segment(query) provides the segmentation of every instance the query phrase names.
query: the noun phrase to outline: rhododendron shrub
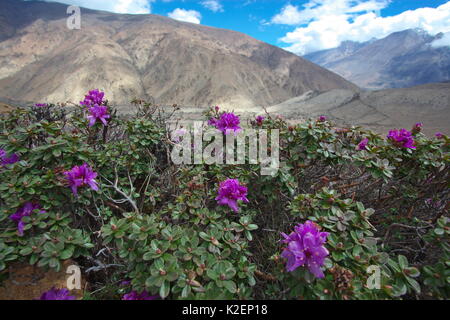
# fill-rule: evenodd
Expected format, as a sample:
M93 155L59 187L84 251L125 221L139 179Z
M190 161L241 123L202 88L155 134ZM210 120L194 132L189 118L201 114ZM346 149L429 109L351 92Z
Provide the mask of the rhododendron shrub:
M429 138L422 133L427 124L415 123L412 131L392 129L389 137L359 128L338 128L325 116L294 125L268 114L246 122L255 129L280 129L280 168L276 176L261 176L261 165L174 165L169 157L176 142L171 141L171 115L177 113L178 107L162 109L142 101L135 101L129 115L120 116L101 90L91 90L79 105L43 105L16 109L0 116L0 145L2 161L0 173L0 280L8 276L7 270L18 262L60 270L65 260L71 259L79 264L91 286L85 296L91 299L143 300L166 299L396 299L449 298L448 270L449 252L448 186L449 176L449 138L443 134ZM246 127L245 121L236 114L215 107L205 113L205 128L212 125L224 134L235 134ZM42 293L44 298L70 298L70 294L61 288ZM379 282L372 282L374 269L379 270ZM107 114L97 107L107 107Z

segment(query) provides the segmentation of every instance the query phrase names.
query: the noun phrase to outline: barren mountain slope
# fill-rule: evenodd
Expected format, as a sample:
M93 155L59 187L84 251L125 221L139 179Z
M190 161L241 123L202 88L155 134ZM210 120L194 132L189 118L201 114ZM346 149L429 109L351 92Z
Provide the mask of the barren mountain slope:
M429 83L442 82L450 79L450 47L444 47L436 48L432 46L433 41L440 38L442 34L432 36L424 31L417 29L411 29L391 34L385 38L364 43L346 42L342 43L340 47L308 54L304 57L342 76L363 88L373 89L394 88L404 88Z
M188 106L207 106L213 104L242 108L258 105L273 105L311 90L324 91L335 89L358 90L355 86L337 75L292 54L237 32L180 22L157 15L122 15L82 9L82 30L69 30L66 26L66 5L33 1L1 0L0 5L0 25L5 26L0 33L0 96L19 101L78 101L89 88L105 89L110 100L118 104L125 104L134 98L154 98L158 103L167 104L175 103ZM17 20L10 18L16 16L22 17Z
M358 125L367 127L383 133L393 128L410 128L417 122L424 122L424 132L431 135L439 131L450 135L450 83L438 83L403 89L390 89L357 93L350 90L333 90L322 94L311 92L269 108L269 112L282 115L289 119L297 120L315 116L326 115L339 123L350 125Z

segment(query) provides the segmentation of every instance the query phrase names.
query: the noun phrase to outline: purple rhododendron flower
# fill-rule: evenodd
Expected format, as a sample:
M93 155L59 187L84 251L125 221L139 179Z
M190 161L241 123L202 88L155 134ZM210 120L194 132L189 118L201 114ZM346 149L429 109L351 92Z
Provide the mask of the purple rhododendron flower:
M402 130L391 130L388 135L387 138L393 142L395 146L412 149L417 149L414 145L414 139L412 135L412 133L405 129L400 129Z
M325 122L327 119L327 117L325 116L320 116L318 119L319 122Z
M71 296L69 290L65 288L61 289L56 289L54 286L52 289L46 292L41 295L40 300L76 300L76 296Z
M20 160L18 155L16 154L8 155L4 149L0 149L0 167L18 162Z
M82 186L89 185L93 190L98 191L98 185L95 179L97 177L97 173L92 170L85 162L82 166L76 166L69 171L63 173L68 181L74 195L77 196L77 189Z
M34 105L36 106L34 107L46 107L49 105L45 103L38 103Z
M249 200L247 198L247 187L241 185L237 179L229 179L220 183L218 194L215 200L217 200L219 205L224 205L222 206L228 205L231 209L237 213L239 209L237 205L237 201L240 200L245 203L249 203Z
M90 90L88 94L87 96L86 94L84 101L81 101L80 104L85 106L88 107L92 107L96 105L99 106L104 105L105 101L103 99L105 94L97 89L93 90Z
M155 300L160 298L160 296L158 295L153 296L149 295L147 291L144 290L143 292L139 293L133 290L129 293L124 295L122 299L123 300Z
M358 150L363 151L361 150L366 150L367 148L367 147L369 140L370 139L366 138L362 140L358 145Z
M46 213L46 211L45 210L41 210L42 208L39 204L35 203L27 202L23 207L19 209L12 215L9 218L15 222L18 223L18 231L20 236L22 236L24 232L25 223L22 221L24 217L31 216L34 210L40 210L39 213Z
M258 124L262 124L265 119L266 118L262 116L258 116L256 117L256 121Z
M444 136L444 134L440 132L438 132L434 135L439 139L442 139Z
M325 257L329 255L328 251L324 246L329 233L325 232L320 232L317 226L312 221L308 221L304 224L300 224L296 226L294 231L290 235L282 234L285 239L281 241L287 245L281 256L287 259L287 263L286 265L287 271L291 272L302 266L306 266L313 275L318 278L323 278L324 274L321 268L324 264Z
M225 113L221 115L220 119L212 119L209 121L209 125L213 125L214 126L225 134L227 135L231 133L235 133L235 134L241 131L240 124L240 118L234 114L232 113Z
M106 106L102 106L96 105L90 108L89 109L89 114L87 118L89 119L89 125L90 127L94 126L98 119L102 122L104 126L107 126L107 120L105 120L110 118L110 115L108 114L108 110Z

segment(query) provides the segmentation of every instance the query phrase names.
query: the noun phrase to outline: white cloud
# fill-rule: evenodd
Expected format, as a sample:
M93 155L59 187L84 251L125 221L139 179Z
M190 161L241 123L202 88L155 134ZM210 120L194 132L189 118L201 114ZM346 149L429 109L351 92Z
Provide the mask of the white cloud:
M223 12L224 10L222 5L219 0L203 0L205 1L201 1L201 5L210 10L214 12Z
M450 47L450 32L448 32L443 34L442 38L439 39L432 42L432 46L436 48L443 47Z
M280 13L273 17L271 23L299 26L293 31L288 33L280 40L289 45L285 49L301 55L309 52L337 47L342 41L349 40L362 42L377 38L383 38L394 32L412 28L421 28L433 35L442 32L450 32L450 1L436 8L421 8L414 10L409 10L397 15L388 17L381 17L378 11L389 6L390 0L311 0L301 8L289 4L282 9Z
M146 13L150 13L151 11L149 3L149 1L145 0L118 0L116 5L115 6L115 12L122 13L140 13L138 14Z
M303 18L301 13L297 6L294 6L290 4L288 4L282 9L281 13L278 14L272 18L272 22L276 24L280 24L295 25L299 24L302 22Z
M202 17L200 13L200 12L193 10L188 10L177 8L172 12L168 14L169 17L176 20L193 23L197 24L201 24L200 23Z
M52 2L58 2L87 8L97 10L101 10L108 11L116 13L141 14L147 14L151 13L151 7L150 3L155 0L90 0L49 0Z

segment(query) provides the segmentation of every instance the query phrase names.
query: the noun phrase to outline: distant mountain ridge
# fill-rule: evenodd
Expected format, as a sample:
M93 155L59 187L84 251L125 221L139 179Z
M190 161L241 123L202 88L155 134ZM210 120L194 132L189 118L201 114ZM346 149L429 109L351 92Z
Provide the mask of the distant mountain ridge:
M442 47L438 48L431 46L432 42L442 37L443 34L431 35L421 29L410 29L394 33L382 39L361 43L348 41L344 42L337 48L315 52L303 57L340 75L361 87L369 89L403 88L430 83L444 82L450 80L450 47Z
M70 30L66 27L67 5L36 1L0 0L0 97L15 101L52 102L79 101L88 89L97 88L105 90L110 101L119 104L126 104L134 98L152 99L161 104L176 104L196 107L217 104L232 108L244 108L256 105L273 105L302 94L310 90L325 91L335 89L359 90L356 86L337 75L295 55L237 32L181 22L157 15L129 15L82 9L81 30Z

